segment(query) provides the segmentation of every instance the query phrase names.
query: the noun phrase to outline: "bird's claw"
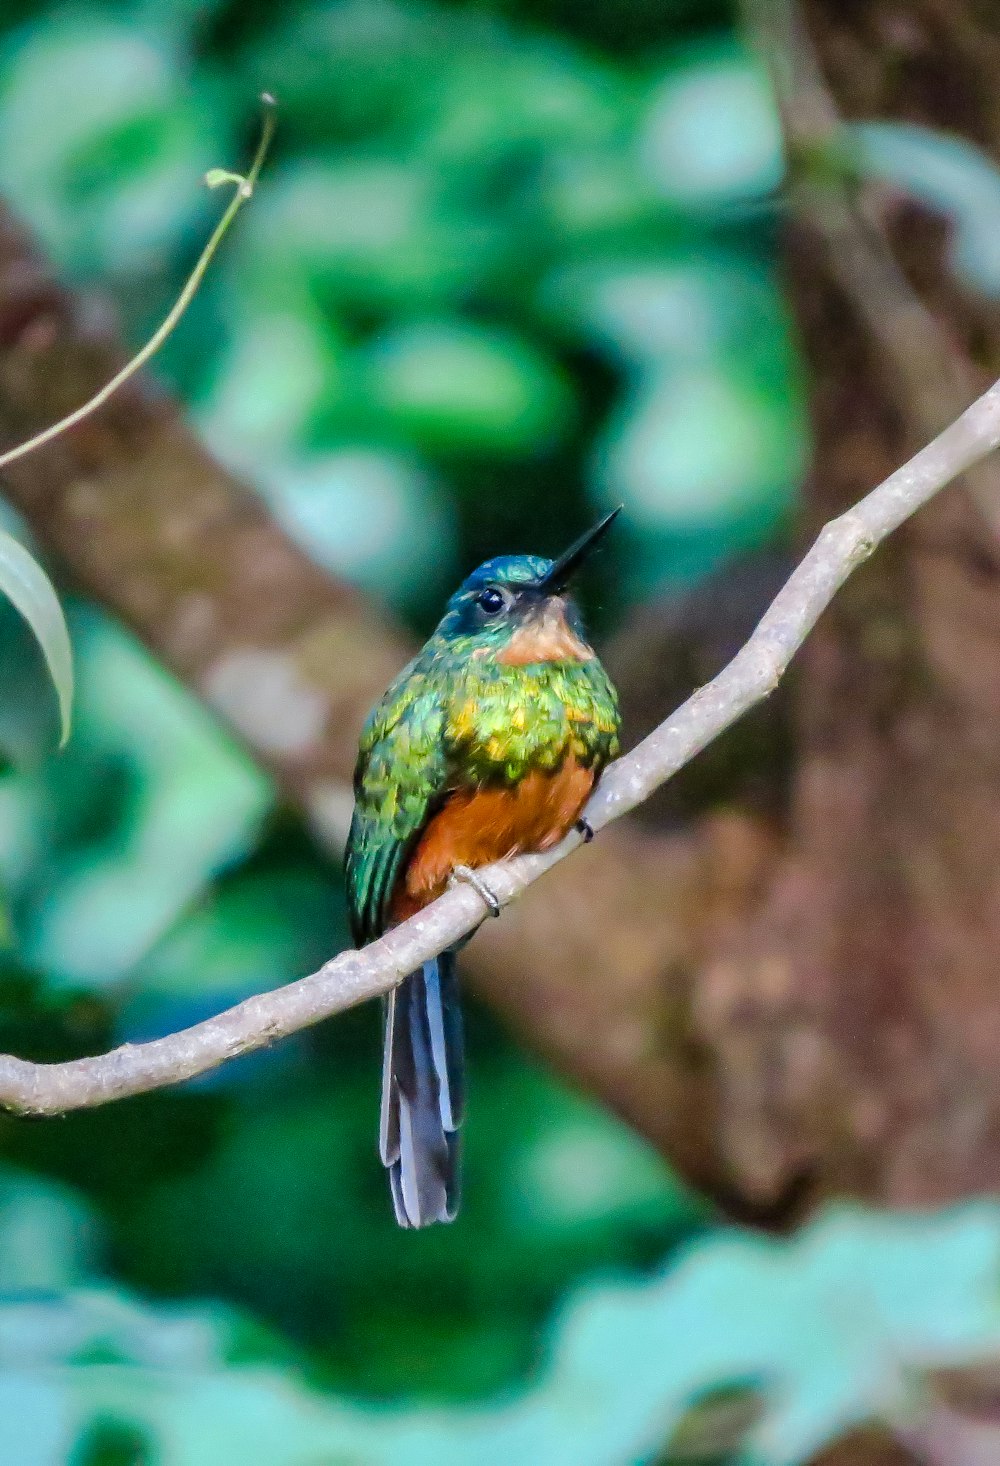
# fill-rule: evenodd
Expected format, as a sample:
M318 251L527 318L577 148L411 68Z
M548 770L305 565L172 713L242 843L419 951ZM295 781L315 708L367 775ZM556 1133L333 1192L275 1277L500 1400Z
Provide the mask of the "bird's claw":
M472 868L464 865L455 865L450 880L450 885L457 881L461 881L471 886L483 902L492 917L499 917L501 913L501 903L495 894L478 875Z
M576 831L582 835L584 843L588 844L593 840L595 832L589 821L585 816L581 816L576 822L575 827Z

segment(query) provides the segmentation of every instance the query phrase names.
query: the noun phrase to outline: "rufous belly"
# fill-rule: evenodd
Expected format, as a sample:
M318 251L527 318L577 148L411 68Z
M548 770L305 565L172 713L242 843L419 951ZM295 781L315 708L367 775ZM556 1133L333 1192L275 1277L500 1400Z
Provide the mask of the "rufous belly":
M393 921L402 921L444 892L451 873L460 864L474 869L518 853L542 851L554 846L576 822L594 785L594 773L568 757L556 773L530 772L515 786L455 791L428 823L403 873L390 907Z

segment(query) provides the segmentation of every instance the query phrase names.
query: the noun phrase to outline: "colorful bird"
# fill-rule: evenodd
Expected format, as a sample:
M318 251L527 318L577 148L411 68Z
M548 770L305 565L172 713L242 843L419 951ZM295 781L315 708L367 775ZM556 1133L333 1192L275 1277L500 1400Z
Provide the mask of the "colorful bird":
M528 555L498 556L476 568L451 598L442 621L417 657L399 675L366 721L355 773L355 809L347 845L346 878L354 941L362 946L441 895L453 878L470 880L496 915L500 908L474 871L506 856L551 848L576 824L590 833L580 814L603 768L618 753L620 717L616 692L586 638L579 612L566 590L572 576L620 511L614 510L554 561ZM390 994L386 1004L379 1150L389 1174L396 1219L405 1228L454 1219L458 1205L458 1135L464 1095L462 1027L453 950L449 950L409 976Z

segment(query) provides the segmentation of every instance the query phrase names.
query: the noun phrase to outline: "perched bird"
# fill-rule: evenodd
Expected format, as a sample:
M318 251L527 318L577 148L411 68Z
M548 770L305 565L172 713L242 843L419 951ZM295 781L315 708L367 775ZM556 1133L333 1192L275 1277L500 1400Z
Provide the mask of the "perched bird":
M618 695L585 637L579 612L566 591L573 574L619 513L614 510L554 561L528 555L498 556L479 566L449 600L444 617L420 653L394 681L365 724L355 775L355 808L347 846L346 879L354 941L363 946L440 895L454 877L470 880L496 914L499 907L474 870L517 853L548 850L579 822L583 808L605 764L619 752ZM458 1131L463 1112L463 1043L454 954L451 949L412 974L391 993L386 1004L379 1146L399 1224L410 1228L453 1219L458 1207Z

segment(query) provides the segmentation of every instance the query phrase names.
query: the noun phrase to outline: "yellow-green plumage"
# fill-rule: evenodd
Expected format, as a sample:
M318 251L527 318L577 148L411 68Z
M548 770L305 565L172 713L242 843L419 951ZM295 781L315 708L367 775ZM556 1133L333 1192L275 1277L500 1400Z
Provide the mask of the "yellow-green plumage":
M355 778L356 806L348 848L347 881L356 942L365 942L380 934L403 858L433 809L448 792L473 785L516 784L533 770L555 772L570 753L586 768L598 770L618 753L620 717L616 693L597 657L513 666L498 661L511 637L510 624L488 625L470 633L461 629L465 603L481 584L520 567L537 576L550 563L525 556L497 558L476 571L449 605L448 613L420 654L399 674L367 721L362 736Z
M397 677L370 716L363 731L355 777L356 800L346 859L347 892L355 941L362 944L379 936L393 916L393 903L411 863L418 870L420 842L460 800L463 838L475 833L476 809L503 810L502 831L515 830L514 842L473 863L502 855L507 848L534 848L564 833L567 799L552 798L551 827L538 828L548 816L547 790L557 791L561 770L571 774L569 823L605 764L618 753L619 713L616 691L586 642L575 606L551 580L563 565L527 555L489 560L469 577L449 603L444 618L417 658ZM453 1218L457 1205L457 1132L461 1114L461 1032L452 954L445 953L394 991L388 1004L380 1152L390 1175L397 1218L406 1227ZM516 795L541 788L542 798L523 802L529 813L523 841L515 835L520 806ZM561 628L554 639L544 640L550 625Z
M545 662L512 667L475 657L466 662L463 678L447 696L444 736L447 758L470 781L518 783L531 770L556 771L570 753L587 768L604 763L618 752L618 700L597 658L584 662Z

